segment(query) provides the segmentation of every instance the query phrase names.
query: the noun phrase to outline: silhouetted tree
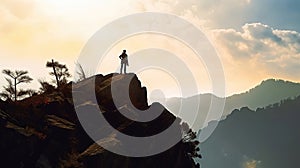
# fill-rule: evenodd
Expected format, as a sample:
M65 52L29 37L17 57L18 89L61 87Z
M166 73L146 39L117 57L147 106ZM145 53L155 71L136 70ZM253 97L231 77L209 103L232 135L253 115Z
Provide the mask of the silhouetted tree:
M30 97L37 94L37 92L36 91L32 89L28 89L27 91L26 89L26 93L25 96L26 94Z
M5 99L13 100L13 98L15 94L14 87L12 81L7 79L6 77L7 83L8 81L8 86L4 86L4 88L3 86L4 90L0 95L2 97Z
M39 92L42 93L50 93L54 91L55 89L55 87L49 83L45 81L41 80L38 80L41 86L39 89Z
M192 158L201 158L203 157L199 154L200 148L198 147L200 143L197 139L196 132L193 132L192 129L190 129L187 123L183 122L181 126L182 130L183 137L182 140L184 142L185 148L186 153ZM201 167L198 165L197 165L197 166Z
M14 101L17 101L17 97L21 97L26 95L33 91L31 90L22 90L24 89L17 90L17 85L21 84L22 83L28 83L32 81L32 77L31 79L27 74L28 74L28 71L24 71L20 70L20 71L17 70L13 71L6 69L2 71L2 73L13 79L5 78L8 83L8 86L4 86L4 91L5 92L1 93L1 96L7 99L14 99Z
M67 83L67 78L71 77L71 76L66 65L62 64L58 63L60 62L55 61L52 59L51 63L49 60L46 64L46 67L54 69L53 70L53 72L50 72L50 75L55 76L57 87L59 88L60 85L63 84Z

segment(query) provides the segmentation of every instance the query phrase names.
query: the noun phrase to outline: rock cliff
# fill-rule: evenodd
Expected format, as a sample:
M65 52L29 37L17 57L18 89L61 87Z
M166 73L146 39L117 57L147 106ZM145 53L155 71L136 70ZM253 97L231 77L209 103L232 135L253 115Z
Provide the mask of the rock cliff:
M127 167L199 167L193 162L193 157L202 157L196 153L198 142L194 140L194 134L188 129L182 126L179 119L167 110L159 103L148 105L146 88L141 86L140 82L135 74L128 74L124 75L114 74L105 75L97 75L76 83L70 83L61 87L50 93L45 93L39 94L18 102L0 102L0 155L1 167L26 167L30 168L37 167L53 168L60 167L85 168L108 167L112 168ZM100 109L106 120L115 129L123 133L131 136L140 137L155 135L163 131L175 122L175 134L185 138L171 148L157 155L145 157L129 157L116 154L102 148L99 144L103 144L118 147L122 147L122 140L114 133L104 127L103 123L99 123L96 119L90 121L92 133L105 135L105 138L97 139L97 144L89 137L81 125L78 116L98 116L100 111L95 109ZM143 122L136 121L144 118L140 111L147 111L149 115L161 111L154 120ZM157 144L154 142L144 148L138 150L150 150L150 146Z

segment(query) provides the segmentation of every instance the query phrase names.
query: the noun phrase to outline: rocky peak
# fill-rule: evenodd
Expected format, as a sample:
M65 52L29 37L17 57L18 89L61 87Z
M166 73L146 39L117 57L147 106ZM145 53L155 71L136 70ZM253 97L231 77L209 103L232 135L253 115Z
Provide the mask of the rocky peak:
M93 167L179 167L197 167L192 158L199 155L195 154L197 143L193 138L188 141L181 141L166 151L154 156L136 158L117 155L102 148L99 144L109 145L115 147L122 147L123 141L113 132L105 128L104 124L97 120L99 113L98 109L100 108L103 115L113 128L121 132L130 136L142 137L154 135L163 131L172 124L176 125L174 130L178 135L183 137L180 121L181 120L168 111L159 103L148 105L146 88L141 86L141 83L135 74L110 74L105 76L101 75L97 75L76 83L70 83L64 86L52 93L46 93L34 96L18 103L10 104L1 103L0 111L1 117L0 133L8 136L1 136L0 141L1 144L8 144L5 146L0 146L0 150L7 156L0 158L5 167L76 167L80 168ZM90 116L89 125L94 129L92 133L105 135L105 137L95 140L99 143L95 143L86 133L78 120L77 116L81 117ZM154 114L155 119L143 122L138 121ZM156 143L155 141L139 150L146 150Z

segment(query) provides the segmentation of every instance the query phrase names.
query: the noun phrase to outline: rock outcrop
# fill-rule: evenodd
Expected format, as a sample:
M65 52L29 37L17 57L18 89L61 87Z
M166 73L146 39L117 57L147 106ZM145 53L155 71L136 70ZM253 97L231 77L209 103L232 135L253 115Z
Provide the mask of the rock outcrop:
M145 87L142 87L140 82L135 74L128 74L124 75L114 74L105 75L98 75L76 83L70 83L58 89L51 93L47 93L36 95L16 103L10 102L0 102L0 156L1 166L14 168L25 167L54 167L86 168L105 167L115 168L126 167L199 167L193 162L193 157L198 156L196 147L199 143L193 139L193 135L189 140L182 140L172 147L164 152L153 156L143 157L129 157L116 154L106 150L97 144L110 145L113 147L122 147L122 141L117 134L106 128L96 119L90 121L91 128L94 134L100 133L106 137L98 139L96 143L90 138L82 127L77 116L95 116L99 115L99 108L107 121L117 130L123 133L131 136L142 137L154 135L163 131L171 125L175 123L176 127L173 131L179 136L183 137L189 134L187 133L183 135L182 127L180 123L180 119L175 116L158 103L154 103L150 107L147 102L147 92ZM160 112L155 119L147 122L140 122L135 120L143 119L142 111L146 111L150 114ZM156 141L140 150L149 150L151 145L155 145Z

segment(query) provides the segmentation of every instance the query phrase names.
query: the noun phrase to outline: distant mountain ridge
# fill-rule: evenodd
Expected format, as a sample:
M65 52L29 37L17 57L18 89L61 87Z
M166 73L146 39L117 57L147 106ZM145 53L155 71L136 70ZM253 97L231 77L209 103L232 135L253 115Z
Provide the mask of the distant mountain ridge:
M244 107L239 110L235 110L224 120L220 121L217 127L209 138L205 141L201 143L200 147L204 158L200 162L202 168L208 168L212 167L217 168L239 168L243 167L247 168L251 167L256 168L289 168L300 167L299 159L300 145L300 134L299 129L300 125L299 121L300 113L300 96L294 99L288 99L264 108L260 108L255 111L251 110L247 107ZM215 121L211 121L208 125L213 125ZM204 129L200 131L206 131Z
M282 100L289 98L294 98L300 95L300 83L296 83L288 81L286 81L278 79L269 79L261 82L261 84L253 88L246 92L240 94L236 94L228 97L226 98L225 113L223 114L228 115L231 111L238 108L244 107L248 107L253 110L260 107L264 107L281 101ZM240 106L235 106L238 105Z
M248 107L253 110L273 104L281 101L288 98L294 98L300 95L300 83L291 82L278 79L269 79L261 82L260 84L246 92L230 96L225 99L225 105L224 110L222 116L223 120L228 115L234 110L243 107ZM218 101L224 101L224 98L217 97L212 94L201 94L186 98L171 98L166 100L165 107L175 114L180 116L183 120L188 121L190 125L192 125L191 121L195 121L192 127L196 130L203 128L207 123L205 125L205 119L208 113L209 108L213 97ZM199 104L199 108L198 115L196 119L191 115L193 108L195 104ZM215 114L210 114L209 120L219 120L219 116ZM180 114L180 106L181 102L187 104L185 109L181 109L182 112Z

